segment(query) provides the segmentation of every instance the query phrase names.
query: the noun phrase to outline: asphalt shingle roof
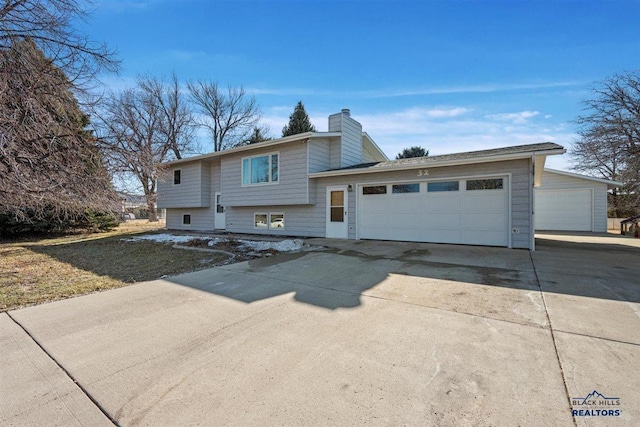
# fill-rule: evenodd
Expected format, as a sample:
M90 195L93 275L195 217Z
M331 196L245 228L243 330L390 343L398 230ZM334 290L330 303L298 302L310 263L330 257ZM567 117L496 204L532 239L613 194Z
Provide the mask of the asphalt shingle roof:
M531 144L492 149L432 156L393 160L388 161L364 163L342 168L332 169L333 170L368 169L375 168L375 169L399 166L409 166L424 167L442 162L446 162L458 160L467 160L477 158L481 158L531 152L548 151L560 149L564 149L564 146L549 142Z

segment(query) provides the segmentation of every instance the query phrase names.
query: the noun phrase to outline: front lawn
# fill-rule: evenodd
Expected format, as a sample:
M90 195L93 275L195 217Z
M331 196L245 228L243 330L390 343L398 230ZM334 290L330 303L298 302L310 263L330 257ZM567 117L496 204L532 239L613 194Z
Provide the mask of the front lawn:
M21 307L124 286L131 283L156 279L165 275L173 275L213 266L228 259L225 255L217 253L174 249L171 244L144 240L129 242L124 240L139 233L157 230L164 225L138 221L125 223L112 232L44 239L0 243L0 312Z

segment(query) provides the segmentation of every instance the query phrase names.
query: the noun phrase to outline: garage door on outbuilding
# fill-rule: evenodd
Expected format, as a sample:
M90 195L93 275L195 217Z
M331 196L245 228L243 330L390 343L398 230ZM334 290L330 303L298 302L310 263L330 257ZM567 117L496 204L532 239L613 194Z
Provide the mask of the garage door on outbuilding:
M534 221L536 230L567 231L607 232L607 190L623 185L622 183L561 171L549 169L544 169L540 187L535 189L534 200Z
M395 182L358 185L358 238L367 239L392 240L498 246L509 246L509 176L493 176L429 181Z

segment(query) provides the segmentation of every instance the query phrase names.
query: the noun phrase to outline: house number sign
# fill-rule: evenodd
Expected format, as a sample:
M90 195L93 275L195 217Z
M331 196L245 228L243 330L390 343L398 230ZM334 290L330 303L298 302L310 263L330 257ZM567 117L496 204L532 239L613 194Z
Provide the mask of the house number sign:
M428 169L417 170L417 176L428 176L429 174L429 173Z

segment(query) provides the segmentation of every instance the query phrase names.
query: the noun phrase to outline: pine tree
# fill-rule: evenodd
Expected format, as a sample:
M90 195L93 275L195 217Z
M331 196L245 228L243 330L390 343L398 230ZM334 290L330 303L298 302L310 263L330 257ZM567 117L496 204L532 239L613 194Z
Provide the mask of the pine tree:
M402 159L420 157L425 157L429 155L429 151L421 147L417 146L415 146L408 148L404 148L401 153L397 154L396 159Z
M9 225L14 229L29 231L61 230L70 225L90 221L88 215L92 212L109 212L117 200L111 186L110 180L92 133L86 129L90 119L81 110L73 93L73 85L62 70L56 67L29 38L13 40L10 48L0 52L0 69L6 70L0 77L0 146L0 235Z
M316 132L316 128L311 124L309 117L306 112L303 104L300 100L296 106L293 112L289 118L289 124L284 127L282 133L282 137L308 132Z

